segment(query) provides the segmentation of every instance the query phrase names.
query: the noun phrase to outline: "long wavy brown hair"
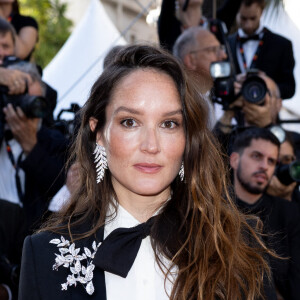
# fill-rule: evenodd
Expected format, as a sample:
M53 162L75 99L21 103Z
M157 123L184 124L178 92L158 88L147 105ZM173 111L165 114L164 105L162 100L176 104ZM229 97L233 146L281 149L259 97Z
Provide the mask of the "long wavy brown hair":
M43 229L58 232L67 229L72 238L78 239L94 235L99 228L104 225L109 203L113 205L112 198L117 198L112 186L110 171L106 171L104 179L100 184L96 184L96 176L93 152L95 147L96 133L102 130L106 122L105 111L114 90L122 78L140 68L151 68L169 75L174 81L179 93L182 105L186 138L186 146L184 154L185 180L181 182L178 175L172 183L172 199L164 204L151 230L151 239L153 248L156 254L156 259L167 278L171 269L176 265L177 273L170 297L171 300L182 300L195 299L199 300L228 299L232 300L243 299L257 299L263 296L263 278L270 271L263 255L268 252L258 235L244 215L238 211L227 192L228 186L227 172L217 142L207 127L208 111L206 103L198 89L197 77L188 74L174 57L162 50L148 45L125 46L119 50L93 86L88 100L82 110L82 120L70 160L76 160L81 166L81 176L78 190L71 198L70 203L57 215L48 222ZM88 222L92 225L88 231L76 236L73 230L76 226ZM90 131L89 120L92 116L98 120L96 131ZM172 261L169 270L163 264L162 256Z

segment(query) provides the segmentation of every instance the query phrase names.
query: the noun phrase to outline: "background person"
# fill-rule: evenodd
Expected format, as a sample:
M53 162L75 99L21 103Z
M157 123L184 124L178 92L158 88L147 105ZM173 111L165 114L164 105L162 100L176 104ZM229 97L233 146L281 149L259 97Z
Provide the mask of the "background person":
M257 215L262 221L265 235L263 237L267 245L275 251L278 255L288 259L281 260L270 256L270 263L275 284L277 289L284 299L299 299L300 276L300 225L299 221L300 215L298 205L277 197L266 194L266 190L274 173L278 157L280 144L276 137L267 129L263 128L247 128L235 137L230 162L234 175L234 191L238 208L244 213Z
M229 44L233 55L236 74L244 73L249 69L258 69L274 80L279 88L281 98L286 99L291 98L295 92L295 81L293 73L295 63L291 41L279 35L272 32L268 29L260 24L260 20L265 6L265 0L242 0L242 2L237 17L237 23L240 25L238 31L228 37Z
M21 99L19 105L13 105L14 101L8 103L4 103L1 113L2 121L1 125L3 130L1 138L0 159L2 168L0 168L0 198L22 206L25 211L27 229L32 230L34 225L42 216L52 195L61 187L64 174L60 173L63 167L65 160L65 152L67 148L67 141L61 133L46 126L47 122L52 114L51 105L48 105L43 119L26 115L20 107L24 100L24 94L21 94ZM29 75L31 79L26 95L35 96L45 96L45 89L39 73L35 65L28 62L21 61L14 65L8 66ZM7 97L4 92L0 97Z
M295 181L287 185L282 183L277 177L275 172L271 180L267 190L267 193L273 196L276 196L285 199L289 201L293 201L299 203L300 203L299 183ZM296 161L295 145L293 140L293 136L288 131L286 133L285 141L280 145L278 162L283 165L289 165L295 161Z
M12 25L4 19L0 17L0 85L8 86L8 94L19 94L25 92L26 87L26 83L31 84L32 81L30 76L27 74L18 70L9 70L4 67L3 64L5 57L10 56L15 56L15 44L16 34L14 29Z
M251 299L263 293L262 277L268 266L260 254L264 252L263 246L244 218L236 209L229 198L223 198L227 185L221 157L211 133L207 128L206 105L196 88L197 84L187 77L180 64L170 55L162 50L148 46L136 45L124 47L118 51L114 60L105 69L92 88L90 97L82 111L82 120L72 157L80 164L80 176L79 189L72 195L70 204L39 233L26 239L24 248L20 287L20 299L64 299L71 294L81 300L91 294L90 299L210 299L241 299L242 294ZM71 274L75 263L77 275L84 276L83 285L75 283L79 277ZM132 248L124 247L121 236L125 237L127 246L136 245ZM247 242L253 237L253 243L250 247ZM56 256L59 251L62 255Z
M214 34L213 35L210 31L199 26L186 29L177 39L173 48L173 54L181 60L188 70L195 72L199 87L199 90L206 99L209 107L209 126L212 130L216 122L215 109L211 99L211 90L213 86L213 82L209 71L211 63L226 59L227 57L224 47L220 43Z
M15 29L17 34L16 37L16 50L15 55L19 58L23 60L29 60L31 55L38 40L38 25L35 19L28 16L24 16L19 13L19 6L17 0L0 0L0 16L8 21L12 24Z
M262 128L266 128L278 124L278 115L282 105L282 98L281 100L278 87L273 80L260 72L259 77L263 79L266 85L267 92L261 104L251 103L241 96L231 104L227 110L224 110L220 118L215 126L214 131L223 148L224 153L231 154L232 141L234 138L234 134L241 128L250 126L254 126ZM235 93L238 94L242 86L242 82L235 82ZM232 125L235 123L239 122L242 120L241 124ZM246 77L239 77L243 79ZM237 116L241 119L235 117Z

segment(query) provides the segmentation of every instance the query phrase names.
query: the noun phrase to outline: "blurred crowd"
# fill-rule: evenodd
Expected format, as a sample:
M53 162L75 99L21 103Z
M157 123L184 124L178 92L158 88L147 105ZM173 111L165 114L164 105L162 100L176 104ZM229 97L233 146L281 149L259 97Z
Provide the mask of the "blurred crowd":
M215 18L202 15L203 0L163 0L158 25L158 34L161 47L165 48L181 61L193 79L201 85L201 91L207 102L208 126L216 135L220 143L232 182L228 188L236 200L237 207L246 214L254 214L261 219L264 225L265 243L284 259L270 258L275 293L266 294L266 299L288 299L299 299L300 289L300 193L299 189L300 175L300 134L282 129L279 114L282 104L294 95L296 85L293 73L295 64L292 42L262 26L260 20L265 7L265 0L225 0L217 10ZM68 152L80 120L78 113L72 122L72 134L54 118L53 113L57 99L55 88L42 81L42 69L33 62L31 57L38 39L38 25L34 18L20 14L17 0L0 0L0 217L0 299L17 299L19 270L24 237L36 231L51 213L55 213L67 202L70 195L77 188L78 176L78 164L68 160ZM114 59L114 54L123 46L118 46L110 50L105 59L104 68Z

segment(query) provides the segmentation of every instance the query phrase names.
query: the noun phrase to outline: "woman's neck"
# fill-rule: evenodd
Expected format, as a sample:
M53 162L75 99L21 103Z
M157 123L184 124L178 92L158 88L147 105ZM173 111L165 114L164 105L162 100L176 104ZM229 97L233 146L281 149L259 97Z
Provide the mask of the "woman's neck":
M12 4L10 3L3 3L5 4L1 4L0 7L0 17L7 19L10 15L12 11Z
M151 196L144 196L135 194L131 192L125 191L116 191L117 196L119 204L135 218L140 222L144 222L154 215L157 210L170 198L170 189L168 189L157 195Z

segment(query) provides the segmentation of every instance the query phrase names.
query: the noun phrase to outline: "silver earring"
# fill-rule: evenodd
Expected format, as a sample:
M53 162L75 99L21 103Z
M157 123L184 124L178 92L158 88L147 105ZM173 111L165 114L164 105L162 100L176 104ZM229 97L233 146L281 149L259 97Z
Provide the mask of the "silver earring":
M99 145L96 142L96 147L93 154L95 155L95 159L94 161L96 165L96 172L97 176L96 180L98 184L99 183L103 180L105 171L108 167L107 166L107 161L105 148L103 146Z
M182 161L181 167L179 171L179 175L182 182L184 179L184 164Z

